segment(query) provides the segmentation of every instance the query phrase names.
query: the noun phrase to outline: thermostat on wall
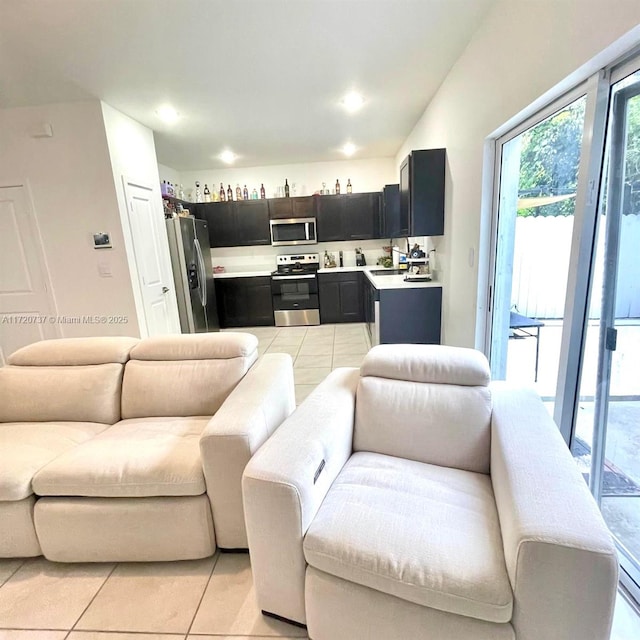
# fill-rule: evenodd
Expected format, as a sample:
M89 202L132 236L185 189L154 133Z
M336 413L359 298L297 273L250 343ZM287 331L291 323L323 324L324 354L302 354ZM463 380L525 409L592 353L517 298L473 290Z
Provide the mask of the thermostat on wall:
M94 249L99 249L112 248L110 233L99 232L93 234L93 241Z

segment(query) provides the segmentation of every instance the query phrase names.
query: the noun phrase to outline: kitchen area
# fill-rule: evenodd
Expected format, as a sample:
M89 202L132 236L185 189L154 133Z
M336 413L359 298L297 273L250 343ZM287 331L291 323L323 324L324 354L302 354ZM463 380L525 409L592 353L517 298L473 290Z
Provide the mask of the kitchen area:
M414 150L400 166L398 183L383 185L380 191L329 193L287 197L289 184L282 196L193 203L165 195L165 214L169 209L167 225L175 228L178 211L188 209L192 225L207 229L200 236L200 251L191 251L192 235L184 241L183 269L174 261L177 296L185 301L180 307L196 309L181 315L182 332L250 328L259 337L263 351L282 347L296 359L296 369L319 368L296 382L302 385L317 383L316 377L335 366L356 366L371 345L387 343L441 343L442 287L438 275L437 255L433 240L444 234L444 188L446 153L444 149ZM188 315L202 316L202 306L208 321L195 328Z

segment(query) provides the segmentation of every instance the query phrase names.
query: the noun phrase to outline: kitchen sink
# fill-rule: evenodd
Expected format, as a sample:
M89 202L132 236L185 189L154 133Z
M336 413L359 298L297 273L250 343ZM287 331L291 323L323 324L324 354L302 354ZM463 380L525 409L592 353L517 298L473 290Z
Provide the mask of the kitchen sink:
M402 270L398 269L381 269L377 270L369 270L372 275L379 276L390 275L388 276L397 275L402 275L407 273L406 269Z

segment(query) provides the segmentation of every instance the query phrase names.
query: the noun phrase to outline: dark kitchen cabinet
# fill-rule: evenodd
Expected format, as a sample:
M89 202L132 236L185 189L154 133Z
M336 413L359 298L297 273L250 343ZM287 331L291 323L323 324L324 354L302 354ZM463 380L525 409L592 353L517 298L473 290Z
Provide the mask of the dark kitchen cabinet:
M373 239L382 237L382 233L380 221L380 192L353 194L319 197L317 205L318 239L320 242L327 241L341 241Z
M406 234L401 233L402 229L400 221L400 195L399 184L389 184L383 188L381 203L381 216L382 236L389 239L402 237Z
M268 199L269 213L269 217L272 219L315 217L316 213L316 207L315 203L316 197L312 196L306 196L302 197L278 198Z
M269 211L266 200L248 200L246 201L239 201L215 203L201 203L194 206L196 217L206 219L208 222L211 247L266 245L270 244Z
M400 213L399 236L438 236L444 234L444 209L446 150L442 149L412 151L400 166Z
M267 202L264 200L247 200L234 203L236 208L236 223L237 235L241 241L239 245L268 245L271 243L269 221L269 211Z
M218 314L221 328L257 326L274 326L274 320L270 277L266 276L258 277L215 278L216 295L218 308Z
M321 323L361 322L364 320L361 278L361 273L357 272L327 273L318 274L319 299Z
M442 287L437 286L420 288L402 287L395 289L377 289L363 272L362 289L364 319L372 344L441 344Z

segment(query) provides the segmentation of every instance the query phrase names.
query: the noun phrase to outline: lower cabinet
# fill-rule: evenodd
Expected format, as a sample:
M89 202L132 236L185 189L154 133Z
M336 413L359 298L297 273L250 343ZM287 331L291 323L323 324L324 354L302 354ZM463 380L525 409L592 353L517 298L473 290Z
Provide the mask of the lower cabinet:
M274 326L274 320L271 289L271 281L269 276L260 276L258 277L216 278L215 283L219 319L221 328L257 326Z
M437 286L420 288L376 289L363 273L364 319L372 344L441 344L442 288Z
M322 324L330 323L363 322L364 318L361 278L360 272L341 272L343 273L327 274L323 273L318 275L320 315Z

